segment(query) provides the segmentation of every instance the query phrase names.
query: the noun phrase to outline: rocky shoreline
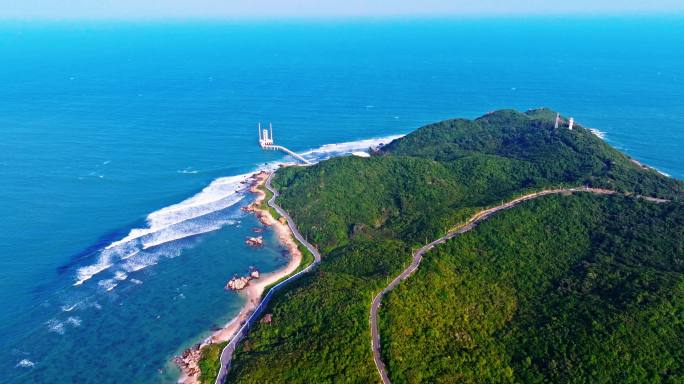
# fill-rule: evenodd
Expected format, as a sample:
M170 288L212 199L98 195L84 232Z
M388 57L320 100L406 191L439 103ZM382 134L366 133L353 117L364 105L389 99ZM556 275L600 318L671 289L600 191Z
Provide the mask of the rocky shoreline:
M290 257L288 264L280 270L266 274L262 274L256 270L250 271L250 276L240 277L235 277L229 281L225 288L237 291L246 296L247 300L240 312L229 322L224 326L217 330L209 337L202 342L184 350L182 354L173 358L173 362L182 370L178 383L193 384L199 383L200 372L199 363L201 358L202 348L208 345L229 341L258 305L265 288L294 272L302 261L302 255L289 228L284 220L276 220L269 211L260 208L265 198L265 193L258 188L264 184L270 173L263 171L254 174L251 179L250 192L257 194L256 199L242 210L254 213L262 224L273 229L276 233L281 244L285 246ZM258 228L254 232L259 233L263 232L263 228ZM228 287L232 281L232 288Z
M191 377L195 377L199 378L200 370L199 366L199 362L201 357L201 348L202 344L197 344L192 347L185 350L180 356L175 356L172 361L180 368L184 375L188 377L188 379ZM188 380L184 381L187 383Z
M251 280L260 278L260 273L256 268L252 268L249 275L240 277L236 276L231 279L227 284L225 288L226 290L230 290L239 291L243 289L248 285Z

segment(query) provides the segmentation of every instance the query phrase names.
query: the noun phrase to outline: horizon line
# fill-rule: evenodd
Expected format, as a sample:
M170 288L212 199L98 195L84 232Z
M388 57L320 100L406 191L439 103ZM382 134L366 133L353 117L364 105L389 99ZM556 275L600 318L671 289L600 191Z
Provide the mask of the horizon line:
M432 13L418 14L386 14L382 15L362 14L338 15L329 14L311 15L226 15L209 16L207 15L183 16L160 15L156 16L116 16L112 17L100 16L44 17L40 16L28 17L5 17L0 14L0 23L13 22L21 23L42 22L112 22L116 23L135 22L169 22L174 23L187 22L331 22L378 21L396 21L445 20L485 20L489 19L510 20L517 20L551 18L557 19L568 18L580 18L584 19L599 18L627 18L635 20L657 17L673 19L684 18L684 9L667 11L656 10L646 11L629 10L617 12L613 11L589 12L522 12L518 13L504 12L476 12L441 14Z

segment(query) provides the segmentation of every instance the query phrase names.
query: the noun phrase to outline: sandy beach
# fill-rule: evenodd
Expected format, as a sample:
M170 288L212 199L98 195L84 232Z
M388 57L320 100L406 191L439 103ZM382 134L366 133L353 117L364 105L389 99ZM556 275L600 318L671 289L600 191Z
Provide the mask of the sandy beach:
M194 384L199 382L200 371L198 366L201 348L207 345L229 341L242 324L254 310L259 303L266 287L272 284L294 272L301 262L302 255L288 226L275 219L268 210L258 208L266 197L265 193L259 189L265 182L270 173L262 171L253 175L250 191L258 196L245 210L253 212L263 224L272 228L276 233L280 242L285 246L291 256L286 266L278 271L263 274L257 279L250 280L249 285L239 292L247 298L245 304L239 313L221 329L215 332L197 347L188 349L180 359L180 366L182 373L178 383Z

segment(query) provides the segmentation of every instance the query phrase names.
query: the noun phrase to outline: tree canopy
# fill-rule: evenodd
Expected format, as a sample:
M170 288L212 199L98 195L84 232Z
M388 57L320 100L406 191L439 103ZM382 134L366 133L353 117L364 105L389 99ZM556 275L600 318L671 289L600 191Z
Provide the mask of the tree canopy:
M268 306L273 322L256 326L236 352L229 376L230 382L378 382L371 354L368 316L371 298L408 264L412 249L439 236L477 211L526 192L559 186L591 185L635 195L664 197L674 201L660 205L631 197L556 196L543 198L497 215L479 227L428 254L418 272L386 297L381 316L383 355L394 382L513 381L521 382L670 381L681 379L683 323L682 292L682 217L681 199L684 184L638 164L580 126L554 128L555 111L536 110L523 113L507 110L494 112L474 120L454 119L426 126L382 148L370 158L347 157L331 159L309 167L288 167L278 170L273 184L280 190L279 204L289 211L302 233L322 250L323 261L317 270L280 293Z

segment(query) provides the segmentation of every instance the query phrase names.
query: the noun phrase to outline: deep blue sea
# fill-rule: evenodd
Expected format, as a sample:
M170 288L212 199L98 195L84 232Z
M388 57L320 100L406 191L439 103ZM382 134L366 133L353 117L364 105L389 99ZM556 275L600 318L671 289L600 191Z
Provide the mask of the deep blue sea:
M635 158L675 177L684 178L684 18L535 18L523 19L213 23L0 23L0 383L129 383L174 382L178 371L168 362L173 356L203 338L238 312L244 298L223 288L228 278L253 266L268 272L287 263L272 232L266 232L267 246L255 251L242 243L258 223L239 209L250 201L241 182L252 171L283 158L279 153L261 151L256 142L256 123L273 121L276 142L316 158L340 154L407 132L429 122L454 117L473 118L495 109L550 107L604 133L607 141ZM356 144L328 145L374 139Z

